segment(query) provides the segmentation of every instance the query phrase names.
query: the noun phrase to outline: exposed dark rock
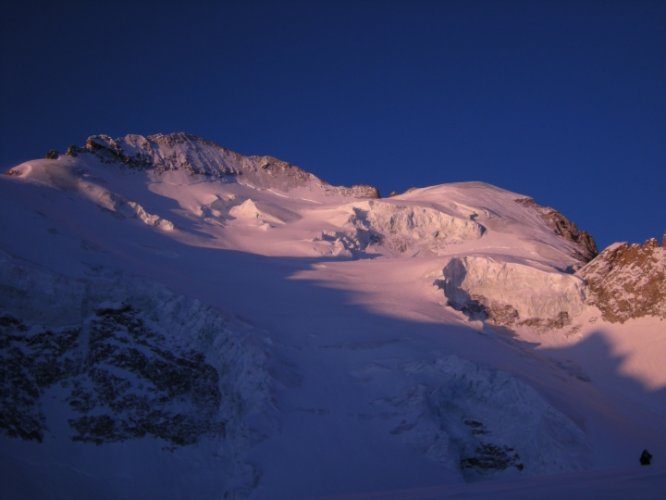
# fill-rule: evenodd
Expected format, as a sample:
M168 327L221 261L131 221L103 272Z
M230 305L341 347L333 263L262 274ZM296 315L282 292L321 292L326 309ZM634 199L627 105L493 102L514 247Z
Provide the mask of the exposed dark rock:
M470 428L472 434L476 436L488 434L488 432L485 428L482 422L472 419L467 419L463 421L465 425Z
M479 474L488 474L502 471L510 467L514 467L522 472L524 467L519 455L514 448L504 445L495 444L491 442L492 434L485 426L483 422L472 418L466 418L463 422L472 436L472 442L477 441L471 452L469 446L464 446L461 451L462 456L459 463L461 470L465 473L473 472Z
M551 329L558 329L563 328L571 324L571 319L566 311L561 311L556 317L552 318L531 318L520 322L521 325L540 328Z
M590 234L585 231L581 230L571 221L558 211L552 208L539 205L531 198L522 198L514 200L519 204L533 208L541 217L548 226L558 235L576 244L576 250L574 255L584 263L591 261L598 253L595 241Z
M510 303L514 299L519 301L522 297L512 297L508 287L504 294L495 293L494 297L489 297L483 294L472 292L476 287L473 282L472 286L465 282L468 271L469 262L465 259L453 258L443 269L444 279L434 280L433 285L443 290L448 300L447 304L451 307L462 312L472 320L480 320L492 324L506 327L521 326L543 329L562 328L572 323L569 312L555 309L545 312L540 316L528 316L519 312L520 307L516 301ZM494 274L489 274L486 279L506 280L510 275L508 270ZM579 302L582 306L582 297ZM577 282L576 278L571 278ZM566 290L561 293L566 294Z
M465 456L460 459L460 466L462 470L470 469L480 473L486 473L500 471L504 470L510 467L514 467L521 472L524 468L519 455L513 448L502 445L502 446L489 443L481 443L475 450L474 454L470 456Z
M108 163L119 162L131 168L150 168L155 166L148 151L136 151L130 154L126 153L120 146L117 141L106 135L98 135L89 137L86 141L85 145L81 150L93 153L102 161Z
M353 185L350 187L342 187L338 188L343 195L359 198L380 199L381 195L378 189L375 186L363 184L361 185Z
M18 319L10 315L2 315L0 318L0 328L4 327L7 328L14 328L20 331L26 331L27 327Z
M578 271L578 275L586 281L589 292L589 302L599 308L604 319L611 322L623 322L629 319L645 316L654 316L666 319L666 249L662 248L654 238L641 245L624 243L612 245L606 249L595 259Z
M65 153L68 156L73 157L77 157L79 153L84 151L84 149L79 147L76 145L70 145L67 149Z
M11 437L41 441L48 426L39 401L44 391L55 384L66 382L68 390L66 398L71 409L81 415L68 421L74 431L73 440L99 444L151 435L177 445L194 444L204 434L224 434L224 422L217 417L222 399L219 387L219 373L206 362L203 353L192 351L173 351L165 347L163 335L147 327L138 311L128 305L100 308L80 327L49 331L34 327L30 329L18 319L9 315L0 315L0 389L0 429Z
M642 453L641 452L640 461L641 465L645 466L650 465L652 460L653 456L647 449L644 449Z
M149 169L159 173L179 170L190 174L225 179L242 179L256 188L275 188L287 191L294 188L311 184L317 186L327 193L358 198L380 198L379 191L374 186L360 185L348 187L337 187L329 185L320 179L294 165L269 156L244 156L192 135L184 133L171 133L146 136L132 135L114 139L107 135L95 135L88 138L83 148L70 147L72 155L83 152L94 154L104 163L120 163L134 169Z
M73 408L83 408L86 415L70 421L71 425L79 431L74 440L103 442L152 435L177 444L192 444L203 434L223 432L224 424L215 420L221 399L218 383L219 375L213 367L205 363L203 354L198 352L174 353L160 347L161 336L145 326L135 310L128 306L122 306L117 309L107 308L96 310L97 318L90 325L89 368L87 375L92 382L92 391L86 388L90 385L80 384L77 396L69 402ZM97 413L100 409L113 416L114 426L110 428L105 419L99 422L86 413ZM137 392L134 379L140 380L143 388ZM117 368L128 375L119 377ZM103 433L96 433L96 429L104 429ZM91 407L90 400L96 403Z
M40 406L39 400L43 390L64 377L66 368L72 366L71 357L64 355L72 343L78 332L74 330L65 330L57 334L47 331L36 333L28 333L28 328L23 322L9 315L3 315L0 320L0 429L10 436L30 440L42 441L46 427L45 418Z
M533 328L546 329L557 329L562 328L571 324L571 320L567 311L561 311L555 318L533 318L521 319L519 313L513 306L492 301L481 295L471 294L467 302L459 303L449 301L449 305L455 309L461 311L470 319L485 321L494 325L510 327L515 326L528 326ZM437 280L434 284L441 287L438 282L442 284L443 280Z

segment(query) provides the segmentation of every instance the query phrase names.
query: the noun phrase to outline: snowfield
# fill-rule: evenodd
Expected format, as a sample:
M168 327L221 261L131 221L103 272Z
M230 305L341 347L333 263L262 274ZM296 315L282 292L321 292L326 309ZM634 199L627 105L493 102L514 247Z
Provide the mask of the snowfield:
M587 265L594 252L592 239L562 215L521 195L479 182L444 184L381 199L369 186L335 187L292 165L269 157L246 157L184 133L121 137L95 136L56 160L34 160L14 167L0 177L0 409L0 459L3 489L8 498L487 498L661 498L666 488L666 330L660 302L637 298L640 307L618 310L624 276L630 275L636 294L659 293L666 255L659 246L604 253ZM654 454L651 467L638 464L643 448ZM640 267L629 261L635 253L649 263Z

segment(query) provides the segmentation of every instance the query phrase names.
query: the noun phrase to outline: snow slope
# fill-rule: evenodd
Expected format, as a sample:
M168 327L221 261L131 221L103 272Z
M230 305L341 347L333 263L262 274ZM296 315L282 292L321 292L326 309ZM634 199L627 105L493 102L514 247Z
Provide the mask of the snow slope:
M646 315L611 324L589 299L587 284L576 271L592 256L589 238L556 212L526 201L527 197L478 182L434 186L380 199L371 187L336 188L293 166L268 157L245 157L183 133L114 139L100 135L55 160L34 160L15 167L0 179L0 329L3 336L3 409L17 409L16 378L10 368L29 358L30 403L14 424L31 414L42 439L12 437L11 426L4 421L0 457L3 482L14 497L203 498L427 498L496 496L511 498L607 495L657 498L666 487L664 418L666 414L666 339L663 319ZM654 468L641 468L637 458L645 447L656 456ZM172 384L164 386L147 365L172 372ZM174 419L167 434L157 425L165 416ZM52 359L73 359L66 369ZM57 375L40 379L44 366ZM216 380L217 392L203 383Z

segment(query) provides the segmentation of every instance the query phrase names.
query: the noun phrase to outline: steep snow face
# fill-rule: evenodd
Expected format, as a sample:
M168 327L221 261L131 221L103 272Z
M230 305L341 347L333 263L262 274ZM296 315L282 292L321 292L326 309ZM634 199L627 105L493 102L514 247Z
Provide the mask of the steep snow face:
M587 282L590 292L590 302L600 309L604 318L611 322L624 322L630 319L646 316L655 316L666 320L666 249L660 246L654 238L642 244L615 244L606 249L595 259L580 270L578 274Z
M415 361L404 366L406 377L415 383L395 396L377 403L395 414L392 434L419 448L431 458L460 473L468 480L476 480L498 475L520 476L562 472L584 469L589 460L589 447L585 435L570 419L547 403L534 389L507 374L483 367L455 356L448 356L429 362Z
M580 230L576 225L562 214L554 209L549 207L544 207L538 204L532 198L522 198L515 200L518 203L531 208L539 214L548 226L557 234L570 241L574 244L574 254L584 262L592 260L598 253L596 244L590 234L585 231Z
M532 326L561 327L566 325L583 310L585 297L583 282L577 276L542 269L516 262L499 261L486 256L468 256L461 258L454 258L443 269L443 279L436 281L436 285L442 288L451 306L464 312L473 318L486 319L501 325L524 324Z
M486 245L480 245L476 248L487 253L518 254L534 261L539 261L563 270L575 270L591 259L596 253L596 247L591 237L583 231L579 230L561 214L550 208L542 207L526 196L480 182L468 182L442 185L410 190L394 199L431 205L454 215L470 219L480 224L487 230Z

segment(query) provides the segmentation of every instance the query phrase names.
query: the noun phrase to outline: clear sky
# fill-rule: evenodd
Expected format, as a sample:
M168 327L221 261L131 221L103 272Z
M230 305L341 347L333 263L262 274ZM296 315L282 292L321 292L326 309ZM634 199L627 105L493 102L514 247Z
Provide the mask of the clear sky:
M83 143L88 135L186 131L245 154L269 154L303 167L333 184L371 183L384 193L452 181L481 180L534 197L540 203L557 208L596 238L601 248L613 241L638 241L660 236L666 229L666 1L574 1L281 1L97 2L45 2L5 0L0 8L0 169L43 155L48 149Z

